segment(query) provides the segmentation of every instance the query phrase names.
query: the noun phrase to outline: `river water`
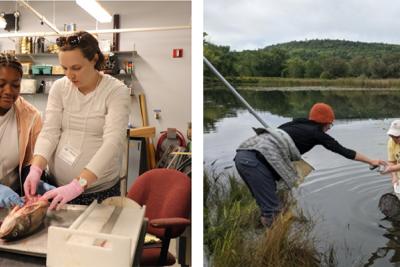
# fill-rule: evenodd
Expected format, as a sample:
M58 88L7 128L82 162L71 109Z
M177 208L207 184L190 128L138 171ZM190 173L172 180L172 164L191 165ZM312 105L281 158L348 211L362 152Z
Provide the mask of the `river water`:
M321 251L332 245L336 252L339 266L400 266L400 227L384 219L377 206L380 196L385 193L393 191L389 175L383 176L374 171L370 171L367 165L344 158L318 146L302 156L316 168L295 192L300 206L316 221L315 234L320 243ZM309 109L315 102L326 102L333 106L337 118L332 129L328 133L346 147L351 148L372 158L386 159L387 130L392 120L400 117L400 92L392 90L332 90L324 91L295 88L295 90L239 91L259 113L268 124L275 127L296 117L306 117ZM228 90L205 90L204 99L204 162L206 170L220 172L235 172L232 159L239 144L254 134L252 127L261 127L255 118L238 103Z

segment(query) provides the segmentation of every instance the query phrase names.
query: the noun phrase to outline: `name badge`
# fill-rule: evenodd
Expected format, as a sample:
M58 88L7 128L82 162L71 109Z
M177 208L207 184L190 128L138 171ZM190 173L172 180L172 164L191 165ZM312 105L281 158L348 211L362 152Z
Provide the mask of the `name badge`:
M80 153L79 152L79 151L68 145L65 145L61 150L59 153L58 157L64 161L69 165L72 166L73 164L76 160Z

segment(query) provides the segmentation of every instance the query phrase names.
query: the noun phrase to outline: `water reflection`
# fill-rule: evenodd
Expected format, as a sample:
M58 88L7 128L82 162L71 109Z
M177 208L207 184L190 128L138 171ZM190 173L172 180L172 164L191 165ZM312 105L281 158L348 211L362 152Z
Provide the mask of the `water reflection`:
M380 260L390 256L389 262L394 263L400 263L400 222L396 222L392 221L391 223L391 227L386 227L382 225L378 225L387 231L382 235L388 239L386 246L382 247L378 247L371 255L363 266L365 267L374 266ZM398 266L397 264L394 266Z
M261 91L239 90L240 94L247 100L252 107L259 111L267 111L280 116L293 118L300 117L306 117L311 106L317 102L324 102L328 103L334 108L337 119L371 119L400 117L400 90L376 90L363 91L345 90L327 90L321 91L311 90L279 91ZM210 89L204 91L204 129L206 133L215 131L217 122L223 118L236 117L238 112L243 109L242 106L227 89Z
M364 164L353 162L318 146L303 156L317 169L296 192L299 205L315 218L321 218L315 230L318 239L334 245L340 267L357 266L400 266L400 225L384 220L377 207L380 196L392 190L389 176L382 176L375 172L371 172ZM393 118L400 118L400 92L384 90L364 91L350 91L239 91L243 96L261 115L269 124L275 127L295 117L306 117L309 109L315 102L327 102L333 106L338 119L330 133L334 137L342 144L374 158L386 159L386 132ZM220 166L221 171L234 171L223 169L231 166L235 150L242 141L254 134L250 127L260 125L234 98L228 90L206 90L204 94L204 126L205 130L204 141L204 160L208 169L213 161L213 168Z

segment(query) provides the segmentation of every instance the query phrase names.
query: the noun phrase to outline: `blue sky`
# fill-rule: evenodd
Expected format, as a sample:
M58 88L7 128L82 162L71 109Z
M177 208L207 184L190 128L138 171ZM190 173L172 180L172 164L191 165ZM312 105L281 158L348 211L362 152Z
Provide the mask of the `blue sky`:
M228 45L234 50L253 49L262 48L268 45L296 40L317 39L339 39L368 42L378 42L400 44L400 1L396 0L277 0L249 0L245 1L235 0L204 0L204 31L209 34L208 40L216 44Z

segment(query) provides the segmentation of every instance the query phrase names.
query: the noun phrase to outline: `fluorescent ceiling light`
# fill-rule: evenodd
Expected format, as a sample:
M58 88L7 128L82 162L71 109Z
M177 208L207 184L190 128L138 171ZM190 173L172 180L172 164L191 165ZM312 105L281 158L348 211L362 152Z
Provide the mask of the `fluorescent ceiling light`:
M4 17L2 16L0 16L0 29L5 29L7 24L7 23Z
M111 22L112 18L112 16L95 0L76 0L76 3L98 21L102 23Z

